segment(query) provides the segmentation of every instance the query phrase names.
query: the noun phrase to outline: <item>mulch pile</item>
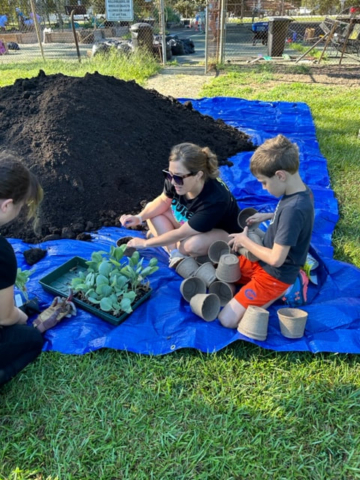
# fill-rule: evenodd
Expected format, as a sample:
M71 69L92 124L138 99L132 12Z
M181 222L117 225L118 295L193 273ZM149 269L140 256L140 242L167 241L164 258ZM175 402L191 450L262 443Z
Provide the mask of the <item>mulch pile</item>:
M167 168L169 154L172 146L184 142L191 142L204 146L209 146L218 156L220 164L226 164L228 158L240 151L255 149L248 136L223 122L201 114L193 109L190 101L185 105L170 97L165 97L155 91L145 90L134 82L127 82L98 74L88 74L82 78L68 77L60 74L48 76L41 70L37 78L17 80L14 85L0 89L0 149L6 148L24 157L25 163L41 181L45 195L40 211L40 227L36 237L30 225L26 225L19 219L1 229L1 233L9 237L20 238L30 243L57 238L75 238L83 232L97 229L103 226L119 225L118 218L120 214L140 211L144 202L148 202L161 193L163 185L162 169Z

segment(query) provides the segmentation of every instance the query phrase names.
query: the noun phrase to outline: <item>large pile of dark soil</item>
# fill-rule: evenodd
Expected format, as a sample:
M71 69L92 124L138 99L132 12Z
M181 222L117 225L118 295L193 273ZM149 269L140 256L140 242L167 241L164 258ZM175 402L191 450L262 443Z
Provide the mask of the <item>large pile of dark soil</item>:
M63 238L74 238L80 232L96 229L103 225L119 225L118 216L123 213L135 212L141 210L141 202L149 201L162 192L163 180L161 169L168 167L168 157L172 146L184 142L190 142L209 147L217 154L221 164L226 163L228 158L240 151L254 149L248 136L218 120L205 116L172 98L163 96L154 91L145 90L134 82L127 82L97 74L87 75L83 78L68 77L61 75L46 76L41 70L37 78L17 80L14 85L0 89L0 148L7 148L25 157L26 164L41 181L45 194L40 213L40 230L36 239L30 227L18 220L2 229L1 234L12 237L21 238L30 243L59 236Z

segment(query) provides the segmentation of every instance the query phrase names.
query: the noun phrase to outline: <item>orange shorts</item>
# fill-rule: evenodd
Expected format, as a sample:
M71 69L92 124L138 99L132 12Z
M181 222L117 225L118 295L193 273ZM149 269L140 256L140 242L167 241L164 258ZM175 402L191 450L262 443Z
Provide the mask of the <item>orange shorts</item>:
M245 308L251 305L258 306L262 306L278 298L287 290L290 285L280 281L270 275L260 266L258 262L251 262L245 257L241 255L239 259L241 274L241 279L236 283L244 285L235 296L235 299Z

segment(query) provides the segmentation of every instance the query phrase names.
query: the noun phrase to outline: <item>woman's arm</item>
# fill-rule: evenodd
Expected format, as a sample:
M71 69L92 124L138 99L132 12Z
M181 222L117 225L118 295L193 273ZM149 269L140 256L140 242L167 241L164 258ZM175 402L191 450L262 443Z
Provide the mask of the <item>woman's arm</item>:
M17 324L26 324L28 316L14 305L14 286L11 286L0 290L0 325L7 326Z
M147 204L145 208L141 211L139 215L129 215L125 214L120 217L120 221L123 226L128 228L133 227L142 223L143 221L148 220L163 213L168 210L171 204L172 199L168 197L163 193L160 195L151 202Z
M200 233L189 226L188 222L185 222L180 228L172 230L161 235L148 239L134 238L126 245L131 247L140 248L138 249L151 247L164 246L174 244L184 239Z

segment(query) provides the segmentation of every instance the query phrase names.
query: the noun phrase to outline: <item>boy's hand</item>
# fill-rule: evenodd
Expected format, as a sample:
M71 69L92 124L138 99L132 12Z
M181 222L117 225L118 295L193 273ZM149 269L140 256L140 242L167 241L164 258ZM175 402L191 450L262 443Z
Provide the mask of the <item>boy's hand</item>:
M272 218L273 217L273 213L256 213L248 218L246 222L248 226L249 225L250 226L255 223L263 222Z
M237 252L239 248L243 247L242 239L248 237L247 232L248 234L248 227L245 227L243 231L244 232L233 234L229 234L230 240L228 244L233 250Z

